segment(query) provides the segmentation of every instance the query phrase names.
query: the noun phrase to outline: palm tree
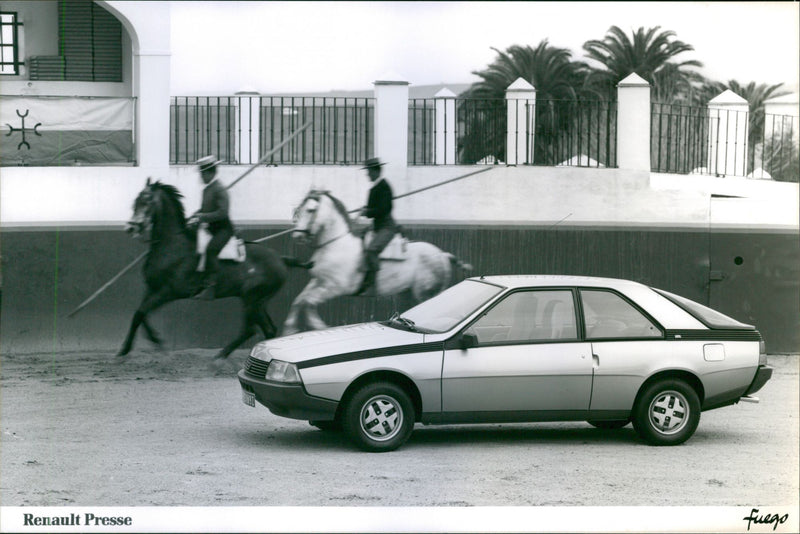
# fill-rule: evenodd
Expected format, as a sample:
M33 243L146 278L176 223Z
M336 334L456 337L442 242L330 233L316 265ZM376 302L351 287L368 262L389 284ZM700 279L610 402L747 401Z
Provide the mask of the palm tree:
M593 95L585 83L589 70L584 62L573 61L572 52L567 49L551 46L546 38L537 47L514 45L503 51L492 48L499 55L486 69L472 72L482 79L461 96L461 119L466 133L460 141L461 160L470 163L490 155L501 161L505 156L505 130L506 126L505 95L507 88L519 78L529 82L536 90L537 99L536 114L536 139L534 160L538 162L550 162L555 156L546 154L553 148L541 141L543 132L551 135L566 128L566 124L571 120L566 112L554 112L554 102L561 108L564 102L574 103L577 99ZM548 102L550 107L543 106L542 102Z
M574 99L584 92L584 82L588 73L588 68L586 63L572 61L572 52L567 49L550 46L546 38L536 47L512 45L505 52L492 48L498 55L497 59L484 70L472 72L483 79L469 89L470 96L477 98L503 98L507 87L520 77L535 87L537 94L549 99Z
M646 30L642 27L632 34L632 41L618 26L612 26L602 40L589 40L583 46L588 58L599 62L604 68L593 68L588 82L596 87L610 98L614 100L616 84L632 73L636 73L651 84L653 100L661 102L673 102L691 90L692 84L700 81L699 75L687 68L692 67L701 67L702 63L692 60L673 62L674 57L694 49L691 45L674 39L675 33L671 31L660 31L660 25Z

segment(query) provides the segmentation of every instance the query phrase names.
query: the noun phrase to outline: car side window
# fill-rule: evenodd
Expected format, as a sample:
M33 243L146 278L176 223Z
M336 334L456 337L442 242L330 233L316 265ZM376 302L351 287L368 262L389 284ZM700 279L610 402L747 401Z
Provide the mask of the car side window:
M657 338L662 336L661 330L641 312L618 294L608 291L583 289L581 293L587 339L602 339Z
M548 290L546 291L521 291L512 293L486 313L469 330L478 337L479 344L494 343L527 342L565 340L573 340L577 338L574 304L571 290Z

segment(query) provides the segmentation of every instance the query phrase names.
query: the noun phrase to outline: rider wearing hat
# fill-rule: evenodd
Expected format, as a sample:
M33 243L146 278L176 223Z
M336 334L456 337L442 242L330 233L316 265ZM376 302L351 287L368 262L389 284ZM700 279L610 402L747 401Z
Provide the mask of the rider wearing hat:
M392 206L393 193L389 184L381 174L383 163L377 158L370 158L365 161L364 167L372 184L368 197L367 205L362 209L362 215L373 219L374 236L365 249L366 271L360 288L356 294L364 294L375 282L376 274L379 268L379 255L397 232L397 227L392 215Z
M221 185L216 176L219 161L212 154L199 159L196 163L199 168L201 179L205 185L203 191L201 208L191 217L189 222L195 224L199 223L207 223L207 228L212 237L206 248L206 263L203 282L203 292L197 295L198 298L214 298L214 287L216 283L216 275L219 269L218 254L233 235L234 229L229 217L229 197L225 187Z

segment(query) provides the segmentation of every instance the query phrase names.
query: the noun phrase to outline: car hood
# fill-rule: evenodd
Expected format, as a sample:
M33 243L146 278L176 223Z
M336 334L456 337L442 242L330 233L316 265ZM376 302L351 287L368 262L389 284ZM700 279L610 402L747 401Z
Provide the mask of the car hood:
M294 363L316 358L352 352L420 343L424 342L424 334L391 328L376 322L371 322L330 328L326 329L299 333L260 342L253 349L251 354L260 359L268 361L273 358Z

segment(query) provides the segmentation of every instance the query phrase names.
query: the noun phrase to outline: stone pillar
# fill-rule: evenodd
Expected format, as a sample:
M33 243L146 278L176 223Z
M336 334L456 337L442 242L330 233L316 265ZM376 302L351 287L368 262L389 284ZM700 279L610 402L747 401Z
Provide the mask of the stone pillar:
M531 84L522 78L519 78L506 89L507 115L506 165L532 164L533 160L536 90Z
M408 87L409 83L400 76L395 74L387 74L374 82L375 108L375 137L374 156L385 162L388 175L404 175L407 168L408 152Z
M260 149L260 97L257 92L247 90L234 93L237 98L236 137L236 156L238 164L251 164L257 162L261 158Z
M709 102L708 107L709 114L708 165L709 173L718 176L737 176L744 177L747 173L749 105L747 101L730 90L726 90Z
M617 138L617 162L620 169L643 171L649 172L651 163L650 155L651 143L650 139L651 131L650 86L647 81L633 73L618 83Z
M456 163L456 147L455 126L456 122L455 99L456 95L450 89L444 88L435 95L435 164L439 165Z

